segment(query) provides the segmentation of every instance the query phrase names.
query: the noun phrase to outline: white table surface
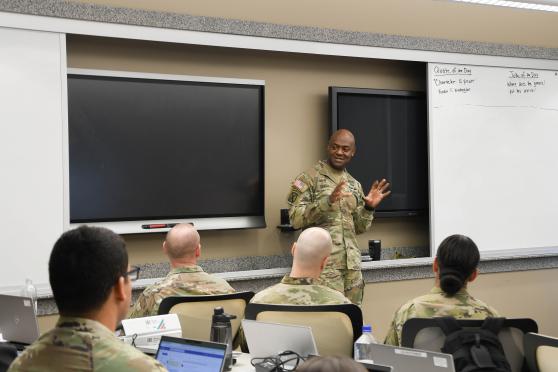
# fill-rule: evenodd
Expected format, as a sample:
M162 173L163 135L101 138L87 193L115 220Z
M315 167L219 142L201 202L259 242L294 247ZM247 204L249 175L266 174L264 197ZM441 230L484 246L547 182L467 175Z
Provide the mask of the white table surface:
M241 357L237 357L237 362L234 364L231 372L251 372L255 371L255 366L254 368L251 364L251 358L250 354L245 353L243 353L239 356Z

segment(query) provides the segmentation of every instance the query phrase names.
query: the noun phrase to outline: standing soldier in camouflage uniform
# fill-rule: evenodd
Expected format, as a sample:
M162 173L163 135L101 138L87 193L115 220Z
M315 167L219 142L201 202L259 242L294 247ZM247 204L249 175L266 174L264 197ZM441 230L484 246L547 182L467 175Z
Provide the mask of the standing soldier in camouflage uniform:
M356 235L367 230L371 225L374 210L389 193L387 180L375 181L367 195L364 194L360 183L351 176L345 168L355 154L355 139L350 131L342 129L332 134L327 148L329 157L327 161L320 161L310 170L299 175L292 184L288 200L290 221L294 228L306 228L312 226L319 226L329 231L333 241L333 251L321 278L324 284L343 293L354 303L360 305L362 301L364 284L360 268L361 252L357 244Z
M200 236L194 227L189 224L178 224L168 232L162 248L164 253L168 256L172 270L168 274L163 280L145 289L136 302L129 318L157 315L160 303L165 298L170 296L205 295L234 293L235 291L225 280L206 273L196 264L201 251Z
M293 265L290 273L283 278L280 283L266 289L256 294L250 302L255 303L295 305L318 305L351 303L341 292L319 284L318 279L332 250L332 241L329 233L321 228L314 227L307 229L301 233L296 243L292 244Z
M435 287L427 294L416 298L403 305L395 314L384 343L397 346L401 345L401 333L403 325L408 319L417 317L424 318L447 316L466 319L483 319L487 317L498 317L499 315L497 311L483 302L472 297L467 291L467 283L475 280L478 275L477 267L480 259L480 255L476 244L468 237L461 235L452 235L444 240L439 246L436 257L433 263L433 268L436 278Z
M118 235L107 229L82 226L64 233L55 244L49 260L49 273L50 283L60 316L55 328L44 334L18 357L9 368L9 372L87 371L167 371L158 361L116 338L114 332L117 324L125 317L130 305L131 297L131 280L137 278L138 270L130 270L124 241Z

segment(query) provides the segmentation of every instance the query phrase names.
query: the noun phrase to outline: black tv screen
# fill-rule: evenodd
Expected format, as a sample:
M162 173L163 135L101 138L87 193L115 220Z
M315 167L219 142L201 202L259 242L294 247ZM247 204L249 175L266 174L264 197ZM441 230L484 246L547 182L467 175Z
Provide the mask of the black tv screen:
M375 216L412 216L421 214L428 210L428 167L427 144L427 107L425 94L420 92L353 88L329 87L331 132L344 128L350 130L356 137L356 155L346 168L362 185L365 193L368 191L373 181L385 178L391 183L392 194L380 204Z
M249 226L232 226L237 227L262 227L264 210L264 84L223 83L212 81L189 81L188 77L172 78L154 78L148 74L141 75L146 77L110 76L70 73L68 77L69 195L70 223L81 223L119 221L146 221L240 217L257 217L258 222Z

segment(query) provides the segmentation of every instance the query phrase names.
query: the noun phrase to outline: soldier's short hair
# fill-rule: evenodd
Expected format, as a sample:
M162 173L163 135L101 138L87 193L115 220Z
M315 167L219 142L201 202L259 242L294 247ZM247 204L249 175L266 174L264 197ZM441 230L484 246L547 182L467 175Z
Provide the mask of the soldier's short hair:
M49 261L49 278L54 298L59 310L62 315L78 315L88 311L98 309L107 299L111 290L120 277L126 275L128 264L128 257L124 240L117 234L106 228L82 226L63 233L56 242L51 253Z

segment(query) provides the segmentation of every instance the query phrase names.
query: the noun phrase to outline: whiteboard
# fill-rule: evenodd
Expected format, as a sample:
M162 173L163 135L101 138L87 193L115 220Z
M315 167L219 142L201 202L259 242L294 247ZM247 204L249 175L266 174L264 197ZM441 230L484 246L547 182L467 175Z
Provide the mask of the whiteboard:
M431 197L431 229L432 247L436 248L446 236L456 233L468 235L476 242L483 255L493 255L499 252L518 255L536 251L549 252L558 251L558 152L558 71L428 63L430 193Z
M25 278L29 278L40 287L48 284L48 260L53 244L63 230L63 135L62 98L66 65L65 54L65 36L55 33L0 28L0 103L0 171L2 176L0 186L0 224L2 228L0 235L0 288L23 286Z

